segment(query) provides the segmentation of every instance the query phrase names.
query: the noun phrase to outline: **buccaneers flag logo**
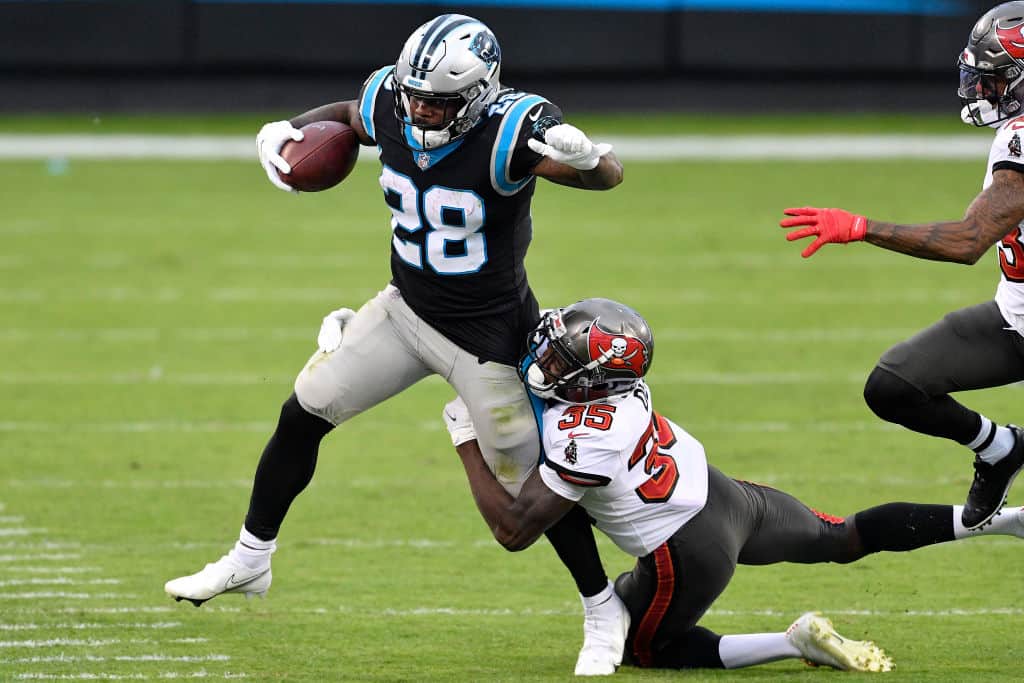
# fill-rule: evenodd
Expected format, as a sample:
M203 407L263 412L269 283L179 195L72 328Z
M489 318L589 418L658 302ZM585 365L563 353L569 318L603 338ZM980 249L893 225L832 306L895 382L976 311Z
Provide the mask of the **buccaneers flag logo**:
M601 328L598 320L594 320L588 335L589 356L593 359L608 357L600 366L614 370L625 370L630 371L638 378L643 376L649 362L649 351L643 342L632 336L611 333Z
M1020 59L1024 58L1024 23L1018 23L1017 25L1008 27L1000 27L997 23L996 30L996 34L999 44L1007 53L1011 58Z

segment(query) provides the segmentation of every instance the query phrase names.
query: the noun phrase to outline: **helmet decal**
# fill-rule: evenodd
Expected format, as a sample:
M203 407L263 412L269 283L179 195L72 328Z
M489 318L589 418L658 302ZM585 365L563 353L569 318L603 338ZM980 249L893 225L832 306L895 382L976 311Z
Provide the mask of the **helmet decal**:
M629 370L638 378L644 376L648 362L648 351L645 344L640 340L630 335L615 334L602 329L599 323L599 319L595 319L588 333L588 346L591 359L599 362L602 367L617 370Z
M500 48L494 35L487 31L481 31L475 35L468 50L473 53L489 66L493 65L500 62L501 54Z
M996 24L996 34L999 45L1004 49L1009 56L1015 59L1024 59L1024 19L1013 26L1002 27Z

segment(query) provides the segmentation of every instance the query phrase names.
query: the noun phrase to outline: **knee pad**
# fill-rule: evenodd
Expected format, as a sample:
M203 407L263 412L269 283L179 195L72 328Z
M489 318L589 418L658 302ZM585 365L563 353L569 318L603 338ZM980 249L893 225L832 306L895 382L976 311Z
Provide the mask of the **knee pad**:
M901 418L906 411L926 402L928 398L925 393L905 380L880 366L876 366L867 379L863 393L866 404L877 416L891 422L901 422Z

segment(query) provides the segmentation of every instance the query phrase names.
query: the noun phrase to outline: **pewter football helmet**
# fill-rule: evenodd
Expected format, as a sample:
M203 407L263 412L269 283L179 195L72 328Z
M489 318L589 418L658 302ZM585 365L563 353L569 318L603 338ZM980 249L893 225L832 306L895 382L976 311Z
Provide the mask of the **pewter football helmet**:
M594 298L581 301L562 309L554 309L546 314L528 338L528 365L520 370L531 391L542 398L551 398L573 403L589 403L628 393L648 371L653 357L654 342L652 332L643 317L633 309L609 299Z
M422 149L434 149L465 135L480 121L488 105L494 101L499 89L501 53L496 38L486 25L472 17L456 14L444 14L418 27L407 40L396 63L394 74L396 116L415 144ZM415 125L411 117L410 96L444 107L444 119L436 125Z
M991 126L1023 113L1024 93L1024 2L1005 2L987 12L975 23L966 46L959 57L960 83L958 91L962 106L961 117L965 122L978 126Z

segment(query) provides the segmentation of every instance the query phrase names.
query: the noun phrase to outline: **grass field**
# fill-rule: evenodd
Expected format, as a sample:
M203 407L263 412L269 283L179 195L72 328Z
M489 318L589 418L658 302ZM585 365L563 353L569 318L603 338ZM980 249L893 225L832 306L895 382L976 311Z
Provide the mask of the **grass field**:
M281 534L272 591L263 602L224 596L198 610L163 595L163 582L218 558L235 538L246 508L252 472L295 374L313 350L320 318L333 307L359 305L387 282L390 234L373 164L361 164L341 188L319 195L288 196L270 187L256 163L72 162L64 169L36 162L0 163L0 316L0 680L231 677L271 681L570 680L580 639L581 609L569 578L546 543L510 555L492 541L474 506L438 416L451 389L432 379L335 431L324 443L315 481L294 505ZM535 236L527 267L542 305L561 305L586 296L612 296L638 308L652 323L658 346L650 380L659 408L703 441L713 463L731 475L776 485L837 516L890 499L961 504L970 480L970 458L960 447L888 427L871 414L860 397L863 380L883 350L955 308L990 299L998 276L993 256L973 268L917 261L864 245L830 246L807 262L776 226L782 207L807 203L843 206L883 218L911 221L958 217L980 186L985 162L628 163L623 187L598 195L542 184L534 202ZM743 568L703 624L721 632L781 630L806 609L822 609L850 636L870 636L890 651L899 667L887 681L1018 680L1023 589L1019 574L1022 540L998 537L869 559L852 566ZM738 672L654 672L623 668L615 680L822 680L838 674L790 661ZM1020 388L1008 387L964 396L970 405L1001 421L1020 420ZM632 565L630 559L604 540L601 551L612 575ZM60 123L7 120L0 130L60 130ZM775 131L774 121L754 120L747 127Z

